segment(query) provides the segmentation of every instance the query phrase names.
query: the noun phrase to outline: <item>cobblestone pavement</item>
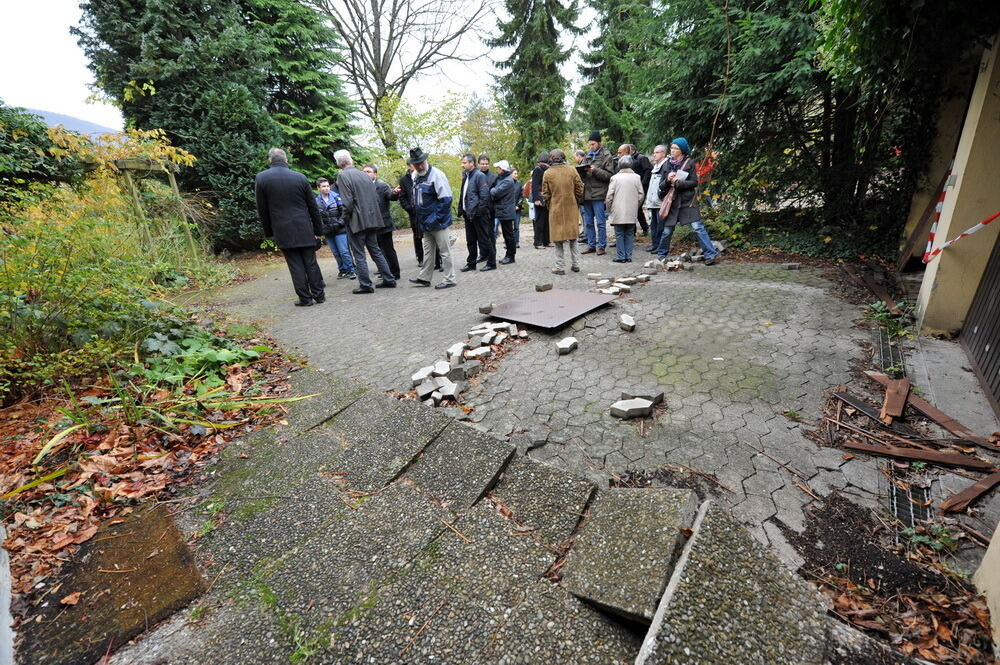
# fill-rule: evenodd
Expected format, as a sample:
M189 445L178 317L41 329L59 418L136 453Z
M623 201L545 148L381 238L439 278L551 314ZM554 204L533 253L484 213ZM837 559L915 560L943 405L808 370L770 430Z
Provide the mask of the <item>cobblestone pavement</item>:
M839 488L863 504L873 505L882 478L873 459L843 460L841 451L819 447L805 437L801 428L816 426L823 391L849 380L849 361L861 356L862 333L852 326L860 310L827 294L825 280L813 270L789 271L778 265L725 263L657 275L650 282L555 333L532 331L530 341L514 347L470 385L463 399L475 409L466 417L493 436L508 437L532 457L603 480L631 469L653 470L668 464L715 475L724 489L705 481L762 542L771 543L790 564L798 562L777 524L801 530L810 492L820 496ZM384 390L409 390L409 374L443 356L445 350L483 319L478 305L504 301L533 290L536 283L551 282L558 288L587 290L587 272L600 272L607 277L640 272L649 254L637 249L635 264L618 265L609 256L584 255L581 274L551 275L553 249L534 250L525 225L516 264L488 273L458 273L458 287L441 291L403 286L417 270L408 235L397 234L396 244L404 274L399 288L358 296L349 293L357 282L330 280L326 305L297 309L287 273L280 264L256 280L226 290L217 301L236 316L256 321L284 344L297 348L318 368L359 379ZM665 392L665 408L641 425L612 418L608 410L624 388L651 387ZM581 341L578 350L558 357L553 342L570 333ZM638 326L628 334L617 327L620 313L633 314ZM336 275L334 260L324 248L320 262L326 276ZM460 267L466 255L463 238L455 246ZM790 419L784 411L797 413L803 422Z

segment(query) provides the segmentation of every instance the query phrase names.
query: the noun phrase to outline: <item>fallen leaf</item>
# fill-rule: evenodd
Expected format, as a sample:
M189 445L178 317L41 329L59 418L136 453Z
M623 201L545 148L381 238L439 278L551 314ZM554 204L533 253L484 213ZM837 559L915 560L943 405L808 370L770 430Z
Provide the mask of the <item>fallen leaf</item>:
M77 591L67 595L60 600L60 603L64 605L75 605L79 602L82 592Z

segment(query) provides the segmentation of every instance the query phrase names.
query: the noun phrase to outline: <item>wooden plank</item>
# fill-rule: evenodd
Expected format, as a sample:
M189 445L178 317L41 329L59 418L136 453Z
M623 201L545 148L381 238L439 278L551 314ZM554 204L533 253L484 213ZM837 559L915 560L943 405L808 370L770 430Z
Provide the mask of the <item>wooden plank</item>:
M910 380L905 378L904 379L894 380L885 388L885 397L879 418L884 424L889 425L892 423L894 418L901 417L906 403L906 399L910 389Z
M958 454L923 450L876 446L848 440L842 445L849 449L907 461L921 461L944 465L977 470L994 470L994 465L987 461Z
M845 392L836 392L832 395L872 419L884 425L880 419L880 413L876 408L850 393ZM924 438L922 435L911 427L901 422L894 421L887 427L892 431L901 436L909 438L920 439Z
M957 511L964 510L967 506L1000 483L1000 472L997 472L980 480L961 491L944 500L940 505L941 510L948 511Z
M911 391L907 397L907 403L923 415L929 418L948 431L995 454L1000 453L1000 447L990 445L986 439L938 409L925 400L915 395ZM883 374L870 371L865 371L866 376L887 387L893 379Z
M884 302L889 312L898 317L902 312L898 309L896 301L892 298L887 289L882 285L876 282L868 271L859 272L851 265L847 263L840 263L841 267L858 283L864 286L878 299Z

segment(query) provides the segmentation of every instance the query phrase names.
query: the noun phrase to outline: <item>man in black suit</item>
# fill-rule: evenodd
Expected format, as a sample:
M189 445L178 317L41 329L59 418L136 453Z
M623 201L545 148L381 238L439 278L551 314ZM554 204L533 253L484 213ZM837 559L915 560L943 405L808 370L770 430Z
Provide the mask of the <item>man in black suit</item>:
M284 255L298 299L294 304L302 307L323 303L325 299L325 285L316 257L316 249L322 242L323 229L321 219L309 181L303 174L289 168L285 151L273 147L268 153L269 168L257 174L255 180L255 192L258 211L265 238L271 238Z

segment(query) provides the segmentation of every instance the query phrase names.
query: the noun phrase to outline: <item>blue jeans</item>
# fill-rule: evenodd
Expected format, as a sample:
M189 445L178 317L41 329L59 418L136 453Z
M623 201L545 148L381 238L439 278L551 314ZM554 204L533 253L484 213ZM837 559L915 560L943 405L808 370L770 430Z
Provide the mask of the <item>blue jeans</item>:
M326 241L338 264L339 273L346 274L351 274L355 273L355 266L351 257L349 246L348 237L346 233L342 233L332 237L326 235Z
M600 249L605 249L607 244L606 227L606 212L603 200L589 200L583 202L581 209L588 247Z
M616 253L618 259L632 259L632 254L635 243L635 238L636 228L635 224L626 224L624 225L615 225L616 243Z
M710 238L707 230L701 220L693 221L691 225L702 249L706 260L710 260L716 257L718 253L714 247ZM670 250L671 238L676 226L665 226L661 233L657 253L661 259L666 258Z
M656 253L659 244L663 229L663 221L659 217L659 208L648 208L647 211L649 217L650 237L652 245L650 249L653 253Z

